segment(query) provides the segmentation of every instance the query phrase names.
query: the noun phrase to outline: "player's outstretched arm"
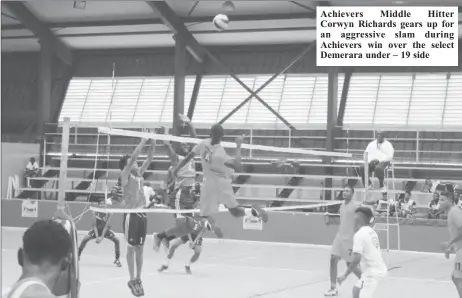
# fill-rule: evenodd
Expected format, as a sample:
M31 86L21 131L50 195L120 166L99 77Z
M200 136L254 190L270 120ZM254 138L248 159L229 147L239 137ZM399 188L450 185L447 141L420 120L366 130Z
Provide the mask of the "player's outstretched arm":
M143 163L140 170L140 174L143 175L146 170L147 170L153 159L154 154L155 150L155 140L153 139L151 139L151 144L148 153L147 158Z
M169 141L164 141L164 145L167 151L167 155L168 155L171 161L171 163L174 167L179 161L179 158L177 154L172 147Z
M233 169L237 172L241 171L242 170L241 153L241 148L243 140L243 137L240 137L236 138L236 143L237 147L235 157L225 162L225 166L226 166Z
M144 146L148 140L143 138L137 147L136 147L124 168L122 172L122 178L124 181L128 179L131 169L136 161L142 150Z
M351 262L348 267L344 275L346 279L355 269L360 263L362 256L360 253L352 253L352 258Z
M189 131L190 129L190 134L191 138L197 138L197 134L196 133L195 128L192 123L190 119L186 116L182 114L179 114L179 116L181 120L187 127L188 125Z
M102 236L103 238L106 233L109 227L109 222L113 214L108 214L108 217L106 223L105 221L105 225L103 229L102 233L101 237Z
M97 221L96 214L94 214L93 219L93 230L95 234L96 239L97 238L99 237L98 232L97 225Z

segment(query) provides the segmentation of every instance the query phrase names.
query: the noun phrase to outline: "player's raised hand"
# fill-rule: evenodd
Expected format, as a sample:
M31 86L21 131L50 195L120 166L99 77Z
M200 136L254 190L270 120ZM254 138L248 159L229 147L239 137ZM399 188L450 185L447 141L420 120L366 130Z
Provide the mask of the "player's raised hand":
M97 245L98 244L102 242L103 238L101 235L100 238L99 236L96 240Z

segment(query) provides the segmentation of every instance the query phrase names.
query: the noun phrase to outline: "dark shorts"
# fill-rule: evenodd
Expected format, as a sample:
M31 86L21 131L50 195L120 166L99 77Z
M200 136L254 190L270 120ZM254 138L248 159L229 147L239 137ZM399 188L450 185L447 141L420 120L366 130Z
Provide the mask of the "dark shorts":
M201 226L197 224L194 225L194 230L189 235L185 235L181 237L182 242L185 244L189 241L195 242L197 238L198 238L201 231ZM197 241L196 245L201 246L202 246L203 239L201 236Z
M123 221L123 230L125 239L130 246L144 245L146 237L147 231L147 219L145 213L131 213L129 214L124 214Z
M170 199L171 205L174 209L194 209L194 200L192 194L192 187L184 187L182 188L178 188L174 189L170 195ZM174 214L175 219L176 218L182 218L186 216L193 216L193 214L191 213L185 213L183 214ZM178 200L179 201L179 205L177 205Z
M109 229L107 229L104 236L106 238L111 238L115 237L115 236L114 232ZM96 239L96 235L95 234L94 229L93 229L88 232L88 236L92 237L90 238L92 239ZM103 229L98 229L98 235L101 236L102 236Z

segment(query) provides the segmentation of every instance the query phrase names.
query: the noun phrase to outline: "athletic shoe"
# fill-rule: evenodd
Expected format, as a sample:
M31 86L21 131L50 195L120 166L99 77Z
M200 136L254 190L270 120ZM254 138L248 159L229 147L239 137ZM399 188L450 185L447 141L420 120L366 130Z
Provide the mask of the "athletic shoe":
M190 266L186 265L185 268L187 274L191 275L192 274Z
M257 217L259 217L262 221L266 223L268 220L268 213L262 208L258 206L252 206L252 209L257 213Z
M168 266L164 265L162 265L158 270L158 272L162 272L168 269Z
M153 250L157 252L159 252L160 246L162 242L162 240L158 237L158 233L154 233L153 236Z
M208 230L213 232L218 238L222 238L223 237L223 233L220 227L213 223L207 220L205 222L205 226Z
M116 259L114 262L114 263L116 266L117 267L122 267L122 265L119 259Z
M142 287L142 282L140 278L138 278L134 281L136 282L136 287L138 291L139 296L143 296L145 295L143 285Z
M385 186L380 189L380 190L382 193L386 193L387 192L387 188Z
M138 291L137 284L136 280L132 280L128 282L128 287L129 287L131 291L134 296L138 297L140 296Z
M329 297L339 296L338 295L338 289L336 288L330 288L329 291L324 294L324 296Z
M170 246L168 245L170 244L168 240L165 238L161 240L161 242L164 248L165 253L167 253L168 254Z

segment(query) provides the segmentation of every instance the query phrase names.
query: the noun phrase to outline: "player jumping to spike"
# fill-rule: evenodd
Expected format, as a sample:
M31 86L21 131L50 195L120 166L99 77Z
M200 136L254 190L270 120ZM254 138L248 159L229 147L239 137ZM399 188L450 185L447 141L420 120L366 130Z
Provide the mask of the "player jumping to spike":
M338 262L342 259L347 263L347 267L351 263L352 257L353 239L355 231L355 213L357 208L361 206L361 204L352 200L354 193L354 189L350 186L346 186L342 192L344 201L340 207L340 223L338 231L333 243L332 246L330 262L330 279L331 285L329 290L324 296L338 296L337 281ZM361 277L361 270L356 266L352 272L359 278ZM325 214L328 216L339 216L336 214Z
M141 280L141 276L143 263L143 249L145 241L147 229L147 221L146 214L142 211L146 206L146 202L143 187L143 175L152 161L155 147L155 140L151 140L151 144L147 158L139 168L137 164L137 159L148 139L143 139L136 148L130 157L126 156L122 157L118 164L121 171L121 183L123 195L122 205L126 208L140 210L140 213L128 213L124 215L123 222L123 229L127 246L127 262L130 278L128 285L133 295L138 297L144 295L144 291ZM135 274L135 259L136 261L136 277Z
M380 280L386 276L388 270L381 254L379 239L377 234L371 226L373 223L373 213L371 209L367 207L359 207L355 213L355 228L356 232L354 237L351 262L348 267L347 271L336 280L341 284L360 264L362 272L361 278L353 288L353 298L373 298L376 289Z
M242 136L236 139L237 149L235 159L228 156L225 150L220 143L224 135L223 128L220 124L215 124L211 129L211 138L207 139L196 145L192 151L178 165L175 169L173 174L177 176L180 170L197 155L200 155L204 179L201 191L200 200L200 214L205 220L206 226L218 236L222 236L220 228L216 225L214 220L211 215L218 212L219 204L225 205L233 217L242 217L246 215L251 215L261 218L263 222L268 222L268 215L265 210L257 206L251 206L251 208L245 208L239 205L235 197L232 185L232 177L233 171L238 171L242 170L241 157L241 147L243 140ZM180 237L184 235L177 235Z
M93 228L88 233L82 241L79 247L78 252L79 258L87 243L91 240L96 239L96 243L100 243L104 237L114 242L115 248L115 259L114 264L118 267L122 266L119 259L120 257L120 243L114 232L110 230L109 222L111 214L99 212L94 212L94 219ZM100 201L99 205L100 209L105 207L104 201Z

